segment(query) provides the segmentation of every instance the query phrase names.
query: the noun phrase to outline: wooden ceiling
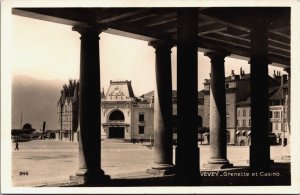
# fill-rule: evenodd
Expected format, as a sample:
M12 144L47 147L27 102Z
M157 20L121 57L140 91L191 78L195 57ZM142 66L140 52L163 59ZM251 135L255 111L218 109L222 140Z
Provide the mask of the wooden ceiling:
M29 17L74 26L74 25L87 24L97 25L107 29L105 32L147 41L160 40L167 40L176 43L177 37L177 10L182 8L14 8L12 12L17 15ZM239 7L230 8L216 7L212 8L199 8L198 23L199 51L205 51L220 50L229 52L234 56L243 59L249 59L250 53L250 42L251 22L252 16L256 14L258 8L248 7L243 8ZM276 66L286 68L290 66L290 8L272 7L261 8L268 18L270 26L269 31L268 46L269 60Z

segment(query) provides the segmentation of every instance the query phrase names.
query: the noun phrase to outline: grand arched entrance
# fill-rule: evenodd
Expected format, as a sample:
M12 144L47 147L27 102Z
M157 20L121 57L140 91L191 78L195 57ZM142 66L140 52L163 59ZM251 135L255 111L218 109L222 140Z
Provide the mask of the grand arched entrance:
M124 121L125 118L123 113L119 110L114 110L109 116L109 120L110 126L108 128L108 138L111 139L124 139L125 137L125 126L123 125Z

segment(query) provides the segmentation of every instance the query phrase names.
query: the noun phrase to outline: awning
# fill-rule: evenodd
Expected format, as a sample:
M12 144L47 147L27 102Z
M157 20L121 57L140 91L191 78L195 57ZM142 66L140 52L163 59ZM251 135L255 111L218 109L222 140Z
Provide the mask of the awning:
M236 135L238 135L240 131L239 129L236 133Z
M247 135L250 135L251 133L251 131L248 131Z
M245 130L242 130L242 134L246 133L245 132Z

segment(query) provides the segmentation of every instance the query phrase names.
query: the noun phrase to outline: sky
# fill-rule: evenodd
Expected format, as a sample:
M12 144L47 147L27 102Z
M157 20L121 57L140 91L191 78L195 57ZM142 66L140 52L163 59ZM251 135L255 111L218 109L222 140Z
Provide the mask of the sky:
M65 25L53 23L35 19L13 15L12 18L12 53L14 57L12 61L12 76L17 75L25 75L40 79L47 80L58 79L67 82L69 78L75 79L79 79L80 45L80 35L76 31L72 31L72 27ZM148 45L148 42L119 36L110 34L104 32L100 34L100 68L101 87L106 91L108 88L110 80L131 80L134 92L138 96L153 90L155 85L155 49ZM198 90L203 89L203 82L205 78L209 78L210 66L210 60L202 52L198 52ZM225 75L228 77L233 69L238 75L241 66L247 74L250 72L250 67L247 61L234 59L226 56L225 63ZM172 47L172 81L173 89L176 89L176 47ZM283 70L269 66L269 73L272 74L274 70Z

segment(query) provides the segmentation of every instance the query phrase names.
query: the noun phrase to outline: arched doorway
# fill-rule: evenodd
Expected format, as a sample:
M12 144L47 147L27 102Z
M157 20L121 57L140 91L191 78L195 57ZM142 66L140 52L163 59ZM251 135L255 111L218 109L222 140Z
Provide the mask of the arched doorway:
M111 121L124 121L124 117L125 118L123 113L119 110L116 110L114 111L110 114L109 119Z
M109 127L108 138L111 139L124 139L125 129L125 127L124 126L120 126L119 127L120 123L124 122L125 116L124 118L124 114L119 110L114 110L109 116L109 122L111 122L115 125Z

